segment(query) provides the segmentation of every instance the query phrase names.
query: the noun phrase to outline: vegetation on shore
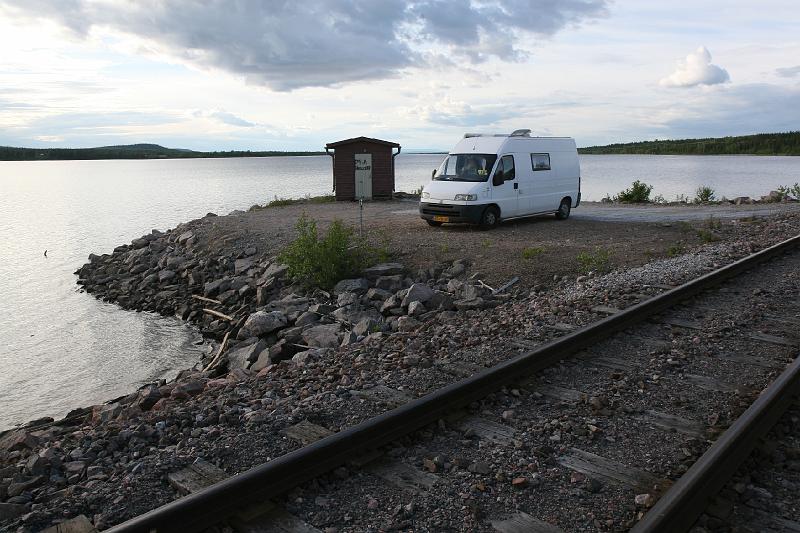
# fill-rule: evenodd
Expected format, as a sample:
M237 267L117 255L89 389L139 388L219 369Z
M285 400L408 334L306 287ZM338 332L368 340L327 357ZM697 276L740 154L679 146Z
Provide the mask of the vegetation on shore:
M300 151L293 152L285 151L220 151L206 152L181 149L173 149L154 144L133 144L131 145L108 146L92 148L21 148L0 146L0 160L9 161L44 160L85 160L108 159L163 159L186 158L223 158L322 155L326 152Z
M716 138L660 140L612 144L604 146L594 146L579 148L579 154L642 154L665 155L733 155L737 154L762 155L800 155L800 131L780 133L768 133L744 136Z

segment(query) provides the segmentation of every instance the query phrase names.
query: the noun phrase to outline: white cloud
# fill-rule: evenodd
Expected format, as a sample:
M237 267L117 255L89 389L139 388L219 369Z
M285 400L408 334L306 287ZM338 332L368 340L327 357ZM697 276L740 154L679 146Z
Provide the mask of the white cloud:
M796 66L790 67L784 67L775 69L775 72L778 76L787 78L797 76L800 72L800 65Z
M676 70L670 75L660 80L660 85L667 87L692 87L700 85L712 85L724 83L730 80L728 72L723 68L717 65L711 64L711 54L703 45L693 52L687 55L685 59L678 62Z
M526 55L518 46L534 37L549 37L560 30L606 15L607 0L571 0L560 2L549 0L492 0L472 3L461 0L316 0L267 2L242 0L117 2L85 0L3 0L0 5L9 14L35 20L50 20L67 29L76 37L89 39L99 31L125 35L141 41L141 48L166 55L196 67L219 69L242 76L250 83L284 91L305 87L329 87L351 82L399 77L409 67L425 67L436 61L452 58L477 64L493 58L514 61Z

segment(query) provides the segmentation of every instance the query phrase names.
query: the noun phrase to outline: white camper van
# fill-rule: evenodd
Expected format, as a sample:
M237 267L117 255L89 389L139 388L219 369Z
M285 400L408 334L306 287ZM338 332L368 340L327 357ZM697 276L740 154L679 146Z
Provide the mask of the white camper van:
M521 217L554 213L558 219L567 219L571 209L580 204L580 172L575 140L565 137L530 137L530 130L524 129L508 134L495 135L467 133L448 154L438 169L434 171L431 182L423 187L419 208L420 216L434 227L446 223L474 223L489 228L504 220Z

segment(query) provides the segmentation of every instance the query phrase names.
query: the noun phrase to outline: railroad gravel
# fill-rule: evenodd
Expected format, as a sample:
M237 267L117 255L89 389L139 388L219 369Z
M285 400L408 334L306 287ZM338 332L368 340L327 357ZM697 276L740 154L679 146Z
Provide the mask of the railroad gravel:
M658 285L677 284L800 232L800 217L789 215L769 220L737 223L736 238L687 250L685 254L625 271L565 278L515 289L484 308L439 311L419 321L404 316L406 327L372 333L359 342L334 348L321 348L296 360L288 359L255 371L239 367L223 375L186 370L173 382L158 383L109 404L76 410L63 421L25 428L0 436L0 529L33 531L83 513L101 530L178 497L167 481L166 476L201 457L232 475L301 446L281 432L303 419L336 431L380 413L407 399L460 379L459 373L489 366L564 333L556 325L583 326L605 315L592 309L601 306L622 308L664 289ZM578 494L590 501L598 488L594 481L563 479L549 467L555 444L563 448L572 439L610 439L600 421L604 399L586 400L579 412L564 420L554 410L548 423L519 411L514 391L506 391L476 407L476 413L493 408L500 423L519 427L521 448L488 453L473 437L445 427L447 438L469 442L461 462L451 456L447 439L414 452L419 461L458 465L448 499L414 504L382 485L363 498L364 509L373 512L389 509L385 524L414 524L420 515L433 517L427 528L450 523L455 530L485 526L474 502L475 490L493 498L505 509L516 506L519 496L532 494L529 490L556 490L567 499ZM319 524L336 522L339 529L356 519L340 515L346 503L330 501L327 511L329 518L313 519ZM643 371L621 379L632 392L648 376ZM481 491L476 473L503 490ZM475 265L453 278L464 282L475 273ZM184 246L192 237L181 231L174 240ZM444 506L452 495L462 500L457 507ZM693 345L694 339L681 336L679 346ZM669 354L661 352L658 362L668 365ZM554 419L563 443L554 440ZM253 257L243 248L238 259ZM175 278L165 275L159 283L169 283ZM333 475L349 479L346 469ZM508 348L511 340L519 341L517 348ZM611 386L611 373L602 384ZM297 511L306 509L293 499ZM408 441L411 450L420 445ZM626 518L614 518L616 525Z

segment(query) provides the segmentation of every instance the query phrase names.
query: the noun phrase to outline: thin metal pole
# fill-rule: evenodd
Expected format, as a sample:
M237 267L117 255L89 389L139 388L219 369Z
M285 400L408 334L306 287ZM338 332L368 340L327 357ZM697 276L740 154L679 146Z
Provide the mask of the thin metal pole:
M363 196L359 199L360 211L360 230L359 234L361 239L363 239Z

